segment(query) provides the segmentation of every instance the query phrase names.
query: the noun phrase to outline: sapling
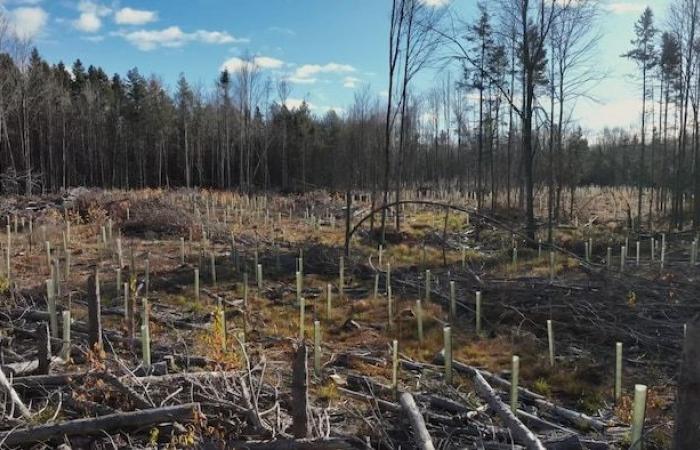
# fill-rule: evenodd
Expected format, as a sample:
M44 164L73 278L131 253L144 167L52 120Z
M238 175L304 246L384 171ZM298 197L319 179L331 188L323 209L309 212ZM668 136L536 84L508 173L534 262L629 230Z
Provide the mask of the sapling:
M303 341L305 337L305 300L302 296L299 300L299 339Z
M429 269L425 271L425 297L426 305L429 301L430 303L431 283L431 273Z
M422 303L420 299L416 299L416 314L417 332L419 343L422 344L424 339L423 328L423 316Z
M398 366L399 368L398 359L398 342L395 338L392 342L392 390L396 391L398 387Z
M445 381L448 385L452 384L452 368L453 364L452 345L452 341L451 326L444 326L443 330L444 346L444 361Z
M615 358L615 368L614 391L614 397L616 402L620 401L622 394L622 359L623 345L621 342L617 342L615 347L616 351Z
M552 320L547 320L548 347L549 353L549 358L550 366L554 368L555 362L554 340Z
M624 272L625 266L626 252L627 254L626 246L623 245L621 248L620 255L620 271L623 272Z
M342 298L344 295L344 257L340 255L339 262L339 296Z
M387 293L387 304L388 324L388 328L390 331L393 327L393 303L391 286L389 286Z
M332 286L329 282L326 287L327 307L327 319L330 320L332 316Z
M150 265L149 256L148 253L144 262L144 280L146 296L148 296L150 292Z
M51 266L51 259L52 261L51 254L51 246L49 241L45 241L46 257L47 264L47 268L50 272Z
M513 355L512 359L511 380L510 399L510 403L511 411L515 414L517 410L518 406L518 395L519 373L519 356Z
M151 366L150 338L150 336L147 323L144 323L141 327L141 335L142 351L143 365L146 370L149 370Z
M56 303L54 281L53 279L48 279L44 282L46 283L47 301L50 324L51 337L58 338L58 325Z
M70 310L64 310L62 313L62 347L61 354L62 358L66 361L70 358L71 340L71 314Z
M630 450L643 450L643 434L646 409L647 387L646 385L638 384L635 387L632 416L632 422L630 438Z
M321 338L320 321L316 320L314 322L314 372L317 377L319 377L321 373Z
M456 288L455 283L454 281L450 281L450 320L453 324L456 318Z
M194 272L194 288L195 300L199 302L200 297L199 288L199 269L195 267Z
M482 295L481 291L477 291L475 295L475 323L476 331L477 335L481 334L481 313L482 299Z
M391 264L387 262L386 269L386 285L385 287L387 296L391 288Z

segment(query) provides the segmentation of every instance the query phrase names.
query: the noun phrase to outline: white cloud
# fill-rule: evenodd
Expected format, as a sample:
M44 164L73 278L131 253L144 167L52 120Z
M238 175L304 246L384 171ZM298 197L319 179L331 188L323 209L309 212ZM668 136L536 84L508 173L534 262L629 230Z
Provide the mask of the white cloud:
M278 69L284 66L284 62L275 58L263 56L255 56L251 62L238 57L233 57L228 59L221 65L220 70L226 69L230 72L237 72L246 67L251 70L254 67L260 69Z
M15 35L21 39L33 39L39 35L48 21L49 14L41 7L21 7L10 11L10 21L14 30Z
M324 65L312 64L305 64L299 67L288 77L288 81L299 84L314 84L317 80L317 75L322 74L334 73L338 74L343 73L352 73L356 71L354 67L350 65L332 62Z
M247 39L238 39L226 32L201 30L190 33L185 32L177 26L173 26L159 30L140 30L129 32L120 31L114 34L121 36L129 42L141 50L148 51L161 47L173 48L182 46L190 42L199 42L209 44L223 44L239 42L247 42Z
M300 78L309 78L320 73L342 73L355 72L355 68L346 64L340 64L332 62L324 65L310 64L303 65L295 71L294 76Z
M428 6L438 8L443 7L449 4L450 0L420 0L421 3Z
M193 33L193 39L204 43L215 44L223 44L239 42L244 40L238 40L226 32L202 30L198 30Z
M614 2L616 3L611 3L604 6L605 9L614 14L625 14L634 13L639 14L643 12L646 7L646 5L642 3L624 2Z
M90 0L81 0L78 5L78 9L81 13L79 17L71 23L77 30L88 33L94 33L100 30L102 23L101 17L104 17L112 13L112 9L94 2Z
M361 81L359 78L348 76L349 77L345 77L343 81L343 85L345 88L352 89L356 88L358 83Z
M304 101L303 99L289 98L288 98L285 103L286 107L291 110L300 108ZM312 104L307 101L306 104L309 108L310 109L314 109L315 105Z
M299 84L313 84L317 82L317 78L301 78L293 76L290 76L286 78L286 80L292 83Z
M264 69L277 69L281 68L284 64L284 62L278 59L270 57L261 56L256 58L255 56L254 61L256 65Z
M101 20L96 14L92 13L81 13L78 19L73 22L73 26L80 31L91 33L97 32L101 27Z
M134 9L129 7L125 7L116 12L115 17L115 23L122 25L143 25L157 20L157 14L155 11L141 10Z
M19 5L37 5L43 1L44 0L0 0L0 5L4 4L3 3Z

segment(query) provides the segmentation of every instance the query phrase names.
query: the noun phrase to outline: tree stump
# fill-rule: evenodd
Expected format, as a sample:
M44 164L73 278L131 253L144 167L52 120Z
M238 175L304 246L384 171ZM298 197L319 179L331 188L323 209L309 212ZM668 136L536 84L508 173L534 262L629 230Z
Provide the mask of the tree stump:
M296 438L305 438L311 436L311 429L308 417L308 370L307 347L305 343L301 340L295 352L292 370L292 421L292 435Z
M36 337L38 349L37 357L38 359L38 363L37 374L44 375L48 374L50 369L51 354L50 339L49 327L46 322L42 322L36 329Z

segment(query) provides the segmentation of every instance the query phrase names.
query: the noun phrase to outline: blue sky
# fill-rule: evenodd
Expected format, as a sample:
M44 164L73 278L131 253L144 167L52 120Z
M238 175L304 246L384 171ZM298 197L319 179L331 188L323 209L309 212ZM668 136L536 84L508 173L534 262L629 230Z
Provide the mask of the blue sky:
M102 66L109 73L124 73L135 65L145 74L156 73L172 88L181 71L195 84L209 88L223 65L235 68L243 54L257 55L259 64L273 77L285 76L291 80L293 101L307 100L316 112L321 113L331 107L341 109L351 103L354 90L367 83L378 96L386 89L387 28L389 0L45 0L0 0L0 4L15 25L18 33L33 39L43 56L51 62L62 60L68 65L78 57L85 63ZM649 5L656 12L657 27L663 27L669 0L601 0L603 14L600 26L603 38L600 44L600 66L609 75L589 92L601 102L580 101L574 114L584 127L596 130L606 124L626 126L638 122L640 107L638 82L627 76L636 72L633 65L618 56L629 48L634 23L645 6ZM475 9L476 0L453 0L452 7L468 18ZM416 88L425 87L438 77L444 77L444 71L428 71L421 76ZM441 4L444 0L425 0Z

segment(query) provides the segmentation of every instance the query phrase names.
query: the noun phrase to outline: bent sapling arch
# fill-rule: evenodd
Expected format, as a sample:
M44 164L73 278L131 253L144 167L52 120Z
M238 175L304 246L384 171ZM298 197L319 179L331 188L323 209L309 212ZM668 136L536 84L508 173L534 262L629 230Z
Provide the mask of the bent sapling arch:
M409 204L421 205L443 208L447 211L452 210L480 218L485 221L524 240L534 247L538 245L538 241L530 238L525 234L488 215L479 212L475 209L462 207L446 203L424 200L402 200L377 207L362 217L346 235L345 240L345 246L348 250L353 236L364 223L375 215L387 209ZM546 244L548 248L555 250L579 261L580 264L591 268L600 266L587 261L576 254L568 250L553 244Z

